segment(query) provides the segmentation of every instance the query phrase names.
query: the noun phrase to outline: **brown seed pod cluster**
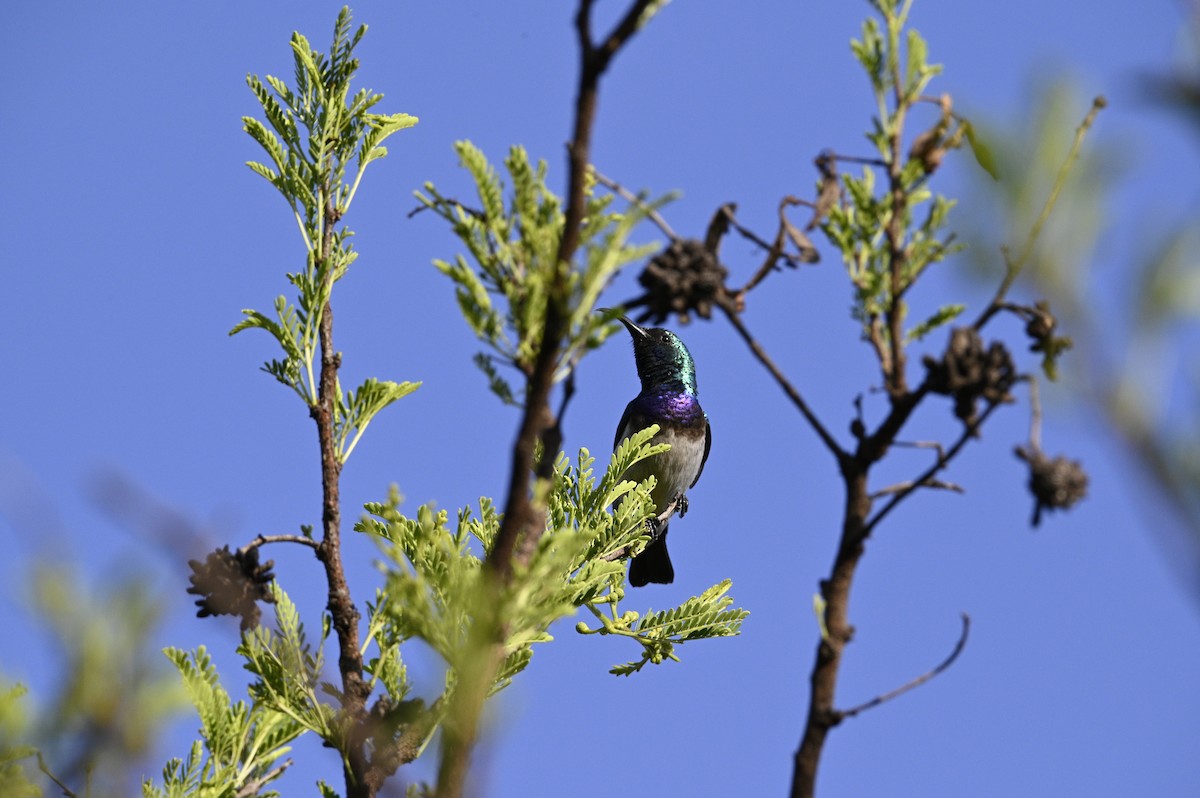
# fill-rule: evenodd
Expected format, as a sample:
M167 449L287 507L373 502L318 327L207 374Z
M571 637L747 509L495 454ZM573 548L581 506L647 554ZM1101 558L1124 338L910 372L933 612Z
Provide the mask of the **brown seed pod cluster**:
M257 602L275 603L269 585L274 580L272 560L260 565L257 548L232 552L225 546L208 554L204 562L189 560L189 566L193 572L189 579L191 585L186 592L201 597L195 601L198 617L217 615L238 615L241 619L242 632L257 628L261 615Z
M976 401L981 398L990 403L1010 402L1014 399L1009 393L1018 376L1010 354L1002 342L994 341L985 349L981 338L974 328L966 327L953 329L946 351L940 360L927 356L923 360L932 392L952 396L955 400L955 415L965 423L970 424L976 420Z
M644 318L655 324L660 324L673 314L678 315L681 323L687 323L693 311L702 318L711 318L713 305L724 284L728 271L702 241L694 239L677 239L651 259L639 277L639 282L647 291L638 304L646 305Z
M1051 458L1036 448L1017 447L1016 455L1030 465L1029 488L1035 499L1035 506L1032 523L1036 527L1040 524L1042 510L1067 509L1086 496L1089 478L1079 462L1070 460L1063 456Z

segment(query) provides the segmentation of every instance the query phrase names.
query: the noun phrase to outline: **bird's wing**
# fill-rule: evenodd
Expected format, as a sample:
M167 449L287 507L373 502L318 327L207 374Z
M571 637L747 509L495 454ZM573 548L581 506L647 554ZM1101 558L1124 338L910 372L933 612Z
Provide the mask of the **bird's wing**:
M628 404L617 426L613 446L614 452L623 439L643 428L642 426L636 427L630 431L626 431L631 422L636 414L634 407L636 399Z
M705 418L705 438L704 451L700 467L695 478L689 487L694 487L698 481L703 470L704 465L708 457L711 446L711 428L706 415Z

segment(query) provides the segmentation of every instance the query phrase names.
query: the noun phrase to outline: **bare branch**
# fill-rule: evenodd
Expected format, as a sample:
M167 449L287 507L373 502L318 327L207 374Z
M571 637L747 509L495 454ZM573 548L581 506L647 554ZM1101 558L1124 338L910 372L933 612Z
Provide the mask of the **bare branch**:
M829 155L830 158L837 161L870 165L881 167L887 167L887 163L879 158L844 155L831 152Z
M241 552L245 553L267 544L280 543L289 543L307 546L316 550L320 550L320 544L314 539L298 535L283 534L275 535L267 535L259 534L258 536L240 549Z
M717 215L724 216L728 224L742 236L768 252L764 263L746 285L734 293L740 297L756 286L768 274L778 268L778 261L782 260L791 268L798 268L805 263L784 251L786 228L781 224L774 241L769 243L738 222L734 214L735 207L733 203L727 203L717 210ZM782 214L785 207L789 205L806 205L814 207L813 203L789 196L781 200L779 213Z
M1031 447L1035 450L1041 450L1042 411L1038 381L1035 375L1029 375L1027 379L1029 386L1031 411L1029 440Z
M1092 106L1076 130L1072 145L1057 174L1046 201L1022 247L1020 255L1013 261L1007 247L1000 247L1006 266L1005 275L993 299L973 325L977 331L981 328L1003 307L1005 298L1015 279L1031 257L1038 238L1054 207L1071 169L1079 156L1084 138L1094 123L1099 112L1107 106L1107 101L1101 94L1093 99Z
M258 779L247 782L236 794L236 798L250 798L258 793L261 788L280 776L294 763L290 758Z
M940 471L949 465L952 460L973 437L992 413L1003 402L989 402L983 412L972 422L965 424L960 436L950 448L939 455L934 464L918 477L910 482L908 487L900 490L864 525L864 536L869 536L878 523L898 505L918 488L929 481Z
M662 215L656 210L648 205L642 197L634 194L617 182L605 176L593 167L591 172L596 181L614 192L630 203L640 208L652 222L656 224L659 228L670 240L675 241L678 237Z
M873 500L902 492L911 492L918 488L942 489L962 494L966 492L962 486L951 482L935 479L929 479L921 483L910 481L897 483L870 494L870 498Z
M762 347L749 332L736 312L728 306L728 302L718 302L721 309L756 357L770 373L815 431L822 442L840 464L846 461L849 455L836 441L797 390L780 370Z
M896 447L910 448L933 449L939 458L944 457L944 448L940 442L934 441L895 441L891 444Z
M44 774L60 789L65 798L78 798L77 794L64 784L49 768L41 751L36 752L39 769Z
M852 717L889 701L926 683L946 670L955 662L967 643L970 625L970 616L965 612L961 614L962 626L960 637L950 655L941 663L929 671L901 686L889 692L876 697L865 703L844 711L837 712L839 720Z

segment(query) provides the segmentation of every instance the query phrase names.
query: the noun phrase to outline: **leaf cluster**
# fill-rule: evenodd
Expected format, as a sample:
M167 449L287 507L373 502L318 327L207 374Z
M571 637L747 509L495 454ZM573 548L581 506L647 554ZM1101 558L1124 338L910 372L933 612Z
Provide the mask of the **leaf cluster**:
M568 320L554 381L563 380L586 352L598 347L614 328L593 314L600 294L624 265L647 255L655 248L628 243L635 226L670 197L651 203L636 202L623 211L612 210L613 195L595 193L591 179L586 186L586 208L580 236L583 264L579 267L557 261L565 220L562 200L546 186L547 168L544 160L533 165L523 147L513 146L503 164L512 184L506 204L506 186L484 154L467 140L454 145L460 161L473 179L480 206L475 209L442 194L431 182L415 195L422 204L449 222L470 256L458 254L453 262L437 259L434 265L455 283L458 306L474 332L488 348L475 356L475 363L486 376L491 390L507 405L522 402L497 365L512 367L528 380L540 350L546 309L557 277L566 277L562 311Z
M291 208L306 248L305 268L287 275L297 292L295 304L282 295L275 299L273 316L256 310L243 310L244 319L230 330L230 335L252 328L264 329L275 338L282 350L282 357L267 361L262 369L296 392L310 408L319 401L315 367L322 321L334 286L358 256L351 245L352 231L338 224L349 209L368 164L388 155L383 143L390 135L416 124L417 118L407 114L381 114L371 111L384 97L365 88L351 94L351 81L360 64L352 53L367 29L363 25L352 33L349 10L344 7L337 17L329 55L316 51L302 34L294 32L291 42L294 64L294 87L274 76L248 76L247 82L261 105L266 122L249 116L243 118L244 129L268 154L270 163L248 162L248 166L277 189ZM335 418L338 457L344 463L375 413L415 389L419 383L368 380L356 389L345 393L338 385Z
M415 519L402 515L395 491L386 502L366 506L369 514L355 528L377 538L388 561L385 600L375 608L372 627L397 644L414 637L424 641L440 655L449 668L447 691L453 689L454 675L477 652L470 635L470 622L482 614L481 603L486 601L504 633L504 661L491 688L493 692L506 686L530 661L535 644L553 640L549 630L553 623L585 606L605 624L597 631L635 638L646 652L641 664L675 658L672 647L686 641L735 634L746 612L726 609L731 600L723 597L729 586L726 582L666 613L623 612L619 606L625 595L625 566L621 558L639 553L649 540L646 522L654 515L653 478L639 483L621 478L632 464L665 451L668 445L649 443L658 428L653 426L622 442L602 475L595 474L595 458L583 448L574 463L560 454L547 498L547 526L527 564L519 565L497 599L488 589L477 548L487 555L499 530L500 518L490 500L481 499L477 518L467 508L459 512L455 530L448 528L449 514L421 506Z
M166 653L182 674L185 688L200 717L200 739L193 744L187 757L169 760L163 771L161 787L148 781L143 784L143 798L181 798L186 795L207 798L233 798L238 795L254 794L266 797L278 793L258 791L283 773L283 768L274 765L290 751L289 743L304 731L304 725L285 712L271 707L261 700L261 694L250 703L232 700L220 683L219 676L205 648L201 646L190 654L177 649L166 649ZM243 792L249 786L251 793Z
M864 337L888 347L892 331L879 321L890 312L907 315L906 293L927 268L963 249L944 228L956 201L931 191L926 184L947 153L968 142L983 168L994 172L993 160L968 120L953 111L949 94L934 98L923 95L929 83L941 70L941 65L929 63L927 44L916 29L905 29L910 1L876 0L872 4L883 19L869 18L864 22L861 38L851 42L851 50L867 74L878 110L866 137L878 154L878 159L853 159L865 163L860 174L842 173L846 200L832 207L822 228L841 253L854 288L853 315L862 325ZM959 317L965 307L950 303L904 331L904 343L914 342ZM921 102L936 105L940 112L931 127L912 138L907 152L903 146L905 122Z

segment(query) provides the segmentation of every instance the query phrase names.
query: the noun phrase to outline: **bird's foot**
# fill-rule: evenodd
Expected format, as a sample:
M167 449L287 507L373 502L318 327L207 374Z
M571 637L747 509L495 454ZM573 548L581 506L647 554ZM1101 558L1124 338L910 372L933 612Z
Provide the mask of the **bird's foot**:
M677 512L680 518L684 517L688 509L688 501L685 494L681 494L674 499L677 508Z
M649 542L652 543L659 539L665 530L667 525L666 520L653 517L647 519L645 523L650 540Z

